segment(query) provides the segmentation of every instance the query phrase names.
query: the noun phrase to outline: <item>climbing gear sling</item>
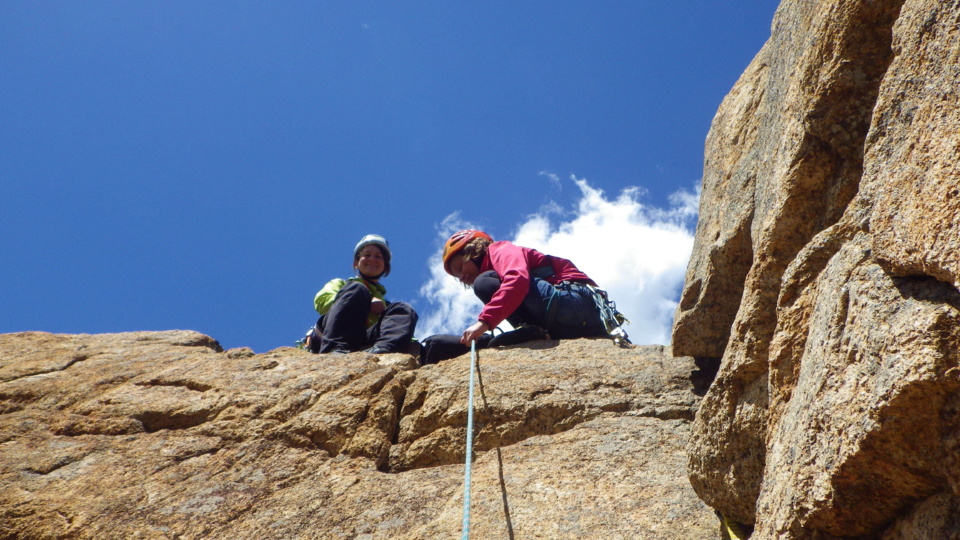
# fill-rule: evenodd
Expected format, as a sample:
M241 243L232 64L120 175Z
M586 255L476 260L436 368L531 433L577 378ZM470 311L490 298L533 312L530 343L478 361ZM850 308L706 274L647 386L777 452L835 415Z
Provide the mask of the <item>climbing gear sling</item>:
M608 334L618 346L625 347L631 344L629 340L626 332L623 328L623 324L629 324L629 320L621 313L617 310L615 302L609 299L607 292L589 284L585 284L591 293L602 318L604 326Z

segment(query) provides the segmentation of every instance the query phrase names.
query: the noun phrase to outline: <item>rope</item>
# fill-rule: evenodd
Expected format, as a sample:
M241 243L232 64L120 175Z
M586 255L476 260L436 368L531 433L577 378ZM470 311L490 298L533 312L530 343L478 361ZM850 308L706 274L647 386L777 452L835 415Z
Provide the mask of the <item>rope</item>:
M501 449L498 442L494 447L497 455L498 465L498 474L505 521L509 540L514 540L515 536L514 534L504 473L503 458ZM479 391L480 400L483 406L483 411L488 417L492 419L493 415L486 397L485 392L482 371L479 365L479 358L477 358L476 369L476 378ZM478 423L479 428L482 432L483 427L483 423Z
M464 485L464 503L462 533L462 540L466 540L469 538L470 516L470 504L473 434L473 413L474 391L474 371L477 357L475 340L471 340L470 374L469 378L468 407L466 446L465 476Z

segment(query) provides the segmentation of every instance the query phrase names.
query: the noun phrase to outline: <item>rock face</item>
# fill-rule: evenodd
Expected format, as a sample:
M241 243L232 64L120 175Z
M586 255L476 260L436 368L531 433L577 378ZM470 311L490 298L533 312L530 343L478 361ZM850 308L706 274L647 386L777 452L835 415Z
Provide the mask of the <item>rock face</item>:
M100 335L0 334L0 538L408 538L457 538L462 524L469 357L412 370L413 358L403 355L314 355L287 347L256 356L248 348L222 352L215 340L195 332L177 331ZM663 347L616 348L609 340L575 340L480 352L470 531L475 538L715 538L718 518L694 493L686 476L685 444L699 400L696 384L699 372L692 358L675 358Z
M673 330L673 351L679 355L722 359L717 379L705 397L691 433L689 471L697 495L730 519L756 526L752 538L960 538L960 153L960 0L784 0L777 11L769 40L719 108L707 140L700 216L694 249Z

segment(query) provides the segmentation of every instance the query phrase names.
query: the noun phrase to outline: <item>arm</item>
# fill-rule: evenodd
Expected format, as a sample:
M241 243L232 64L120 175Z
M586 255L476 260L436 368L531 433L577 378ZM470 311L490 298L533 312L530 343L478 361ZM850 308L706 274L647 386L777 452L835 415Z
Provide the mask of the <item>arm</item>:
M490 328L494 328L516 310L522 303L530 288L530 276L526 250L507 242L493 244L487 253L493 269L501 279L501 286L485 306L477 319L484 323Z
M332 305L337 294L346 282L342 279L337 278L330 281L316 294L314 301L314 305L317 312L322 315L327 313Z
M465 345L469 346L470 342L476 340L487 331L492 328L482 321L478 321L465 330L461 338L460 342Z
M371 318L375 318L384 312L391 303L385 298L386 290L382 284L377 283L373 284L369 282L365 282L372 295L370 310Z

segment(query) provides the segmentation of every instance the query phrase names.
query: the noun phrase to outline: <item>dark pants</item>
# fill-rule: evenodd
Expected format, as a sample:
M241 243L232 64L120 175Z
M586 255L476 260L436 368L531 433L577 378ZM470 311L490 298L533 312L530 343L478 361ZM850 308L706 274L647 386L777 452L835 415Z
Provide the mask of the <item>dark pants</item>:
M413 337L418 317L414 309L408 304L401 302L389 303L375 325L367 328L367 321L373 296L364 284L359 282L351 281L345 284L338 293L328 313L320 317L314 330L313 347L314 352L327 353L337 350L346 351L358 351L374 346L393 352L406 352Z
M555 285L539 278L531 278L530 288L521 305L506 320L515 328L523 324L538 326L546 330L553 339L570 339L574 338L607 336L606 330L590 289L579 283L565 282ZM480 274L474 282L473 289L477 297L486 305L501 286L501 281L497 273L491 270Z
M421 341L420 347L421 351L420 356L420 362L422 365L431 364L435 364L442 360L451 359L466 354L470 351L470 347L460 343L461 336L449 334L436 334L428 337ZM481 336L477 341L476 348L481 349L485 348L493 336L488 333Z

